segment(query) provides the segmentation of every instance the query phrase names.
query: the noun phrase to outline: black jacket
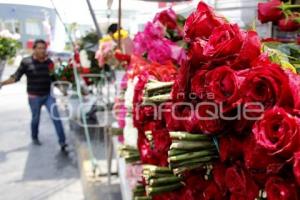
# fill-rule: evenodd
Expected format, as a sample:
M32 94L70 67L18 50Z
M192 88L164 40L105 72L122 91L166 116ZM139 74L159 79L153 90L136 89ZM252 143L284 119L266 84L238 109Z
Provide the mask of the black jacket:
M51 85L52 79L51 81L50 73L49 69L54 65L52 61L48 59L43 62L38 62L40 61L36 60L31 56L23 59L19 67L15 73L11 76L17 81L19 81L24 74L27 76L27 90L28 94L36 95L41 96L47 95L50 93Z

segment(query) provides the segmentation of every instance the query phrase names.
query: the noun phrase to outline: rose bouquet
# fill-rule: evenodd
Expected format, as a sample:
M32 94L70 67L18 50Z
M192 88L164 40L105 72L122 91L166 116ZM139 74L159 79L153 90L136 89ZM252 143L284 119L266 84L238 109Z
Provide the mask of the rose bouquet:
M73 87L75 87L75 81L73 67L74 69L74 64L72 60L71 59L67 62L69 63L62 63L61 65L57 66L53 66L49 67L50 73L51 76L53 80L64 81L66 81L72 83ZM92 84L92 80L84 75L89 74L91 73L90 68L81 66L78 63L77 69L80 76L81 74L83 81L84 79L85 84L89 85ZM75 59L79 60L79 56ZM77 62L80 63L80 62L81 61Z
M243 31L235 24L229 23L225 18L214 13L212 9L201 1L196 10L187 18L184 28L184 39L188 43L187 58L180 65L178 72L170 66L163 65L154 68L145 67L139 75L135 87L133 102L133 122L138 131L137 144L142 165L144 163L142 198L182 200L237 199L247 200L262 199L300 199L299 170L300 135L299 130L299 105L300 77L283 63L289 63L290 61L264 47L260 39L254 30ZM160 38L161 32L151 32ZM159 73L163 68L167 68L166 73Z
M183 32L182 31L182 24L184 20L182 17L176 15L172 8L161 12L156 15L152 22L148 22L145 27L144 31L137 33L134 39L134 54L144 57L150 61L159 63L161 64L165 64L170 61L177 65L185 58L185 52L183 48L184 44L182 41Z
M279 30L286 32L291 32L299 30L300 26L300 15L298 11L297 13L297 9L300 8L300 5L293 5L289 3L284 3L279 0L270 0L264 3L258 3L258 19L263 23L271 22L278 26Z

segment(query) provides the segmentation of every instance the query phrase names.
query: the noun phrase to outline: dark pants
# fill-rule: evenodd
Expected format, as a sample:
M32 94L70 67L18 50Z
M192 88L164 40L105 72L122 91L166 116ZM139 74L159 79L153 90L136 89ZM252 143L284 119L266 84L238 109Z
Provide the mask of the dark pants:
M55 103L55 99L50 95L45 95L47 96L43 96L29 97L29 102L32 114L31 128L32 134L32 139L38 139L38 130L40 118L41 106L45 105L47 109L54 124L58 138L59 144L61 145L65 144L65 136L63 126Z

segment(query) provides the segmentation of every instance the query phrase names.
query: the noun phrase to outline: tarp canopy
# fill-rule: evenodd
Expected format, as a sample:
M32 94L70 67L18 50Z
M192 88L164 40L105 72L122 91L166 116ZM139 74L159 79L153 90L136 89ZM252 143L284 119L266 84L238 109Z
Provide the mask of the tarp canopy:
M143 0L141 1L146 1L159 2L179 2L190 1L192 0Z

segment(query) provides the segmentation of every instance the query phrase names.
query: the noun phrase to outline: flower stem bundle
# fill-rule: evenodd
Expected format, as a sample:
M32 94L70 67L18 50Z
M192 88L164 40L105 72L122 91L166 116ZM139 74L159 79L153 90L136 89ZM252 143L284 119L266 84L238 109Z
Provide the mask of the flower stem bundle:
M151 197L146 196L146 190L144 185L140 184L138 184L133 190L133 200L151 200Z
M127 145L124 145L119 148L119 155L125 159L126 163L135 163L139 161L140 161L140 155L138 149L135 148L131 146Z
M144 104L151 103L162 103L170 100L171 99L171 95L170 94L174 83L172 82L165 82L153 81L149 81L146 85L144 91L144 96L143 101L144 99Z
M167 167L161 167L150 165L144 165L143 172L143 177L145 178L146 184L146 192L148 196L151 196L167 192L171 192L180 188L184 185L181 178L174 175L172 171L172 170Z
M172 143L169 150L168 155L169 167L173 170L174 174L179 175L183 174L184 172L199 168L204 167L209 164L214 160L218 158L218 154L217 149L214 142L211 137L204 135L200 135L192 134L185 132L170 132L170 136L172 139Z

